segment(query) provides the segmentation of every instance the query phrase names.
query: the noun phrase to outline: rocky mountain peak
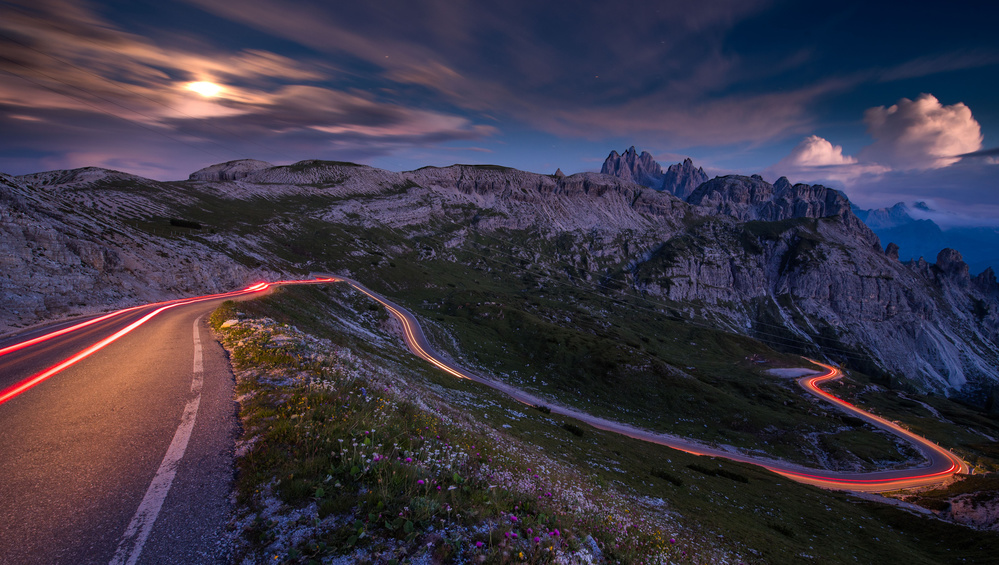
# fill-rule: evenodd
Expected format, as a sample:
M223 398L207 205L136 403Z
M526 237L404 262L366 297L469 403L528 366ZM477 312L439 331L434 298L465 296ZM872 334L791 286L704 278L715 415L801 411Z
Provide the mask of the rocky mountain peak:
M970 280L969 266L963 261L963 257L959 251L949 248L944 248L939 253L936 260L936 265L943 274L963 280L966 279Z
M886 246L885 250L885 254L889 257L895 260L899 260L899 246L892 242Z
M661 190L669 192L682 199L686 200L700 185L709 180L707 175L701 167L695 168L691 158L687 158L681 163L670 165L665 172L662 185Z
M659 190L662 186L664 175L662 168L648 152L644 151L639 155L633 145L621 155L612 150L604 162L600 173L615 176L624 180Z
M792 186L784 177L780 178L777 185L771 185L758 175L749 176L731 175L723 177L717 177L704 183L686 199L692 205L709 208L711 214L723 214L733 216L742 221L760 220L767 221L778 221L794 218L818 218L839 216L852 231L873 244L878 238L852 213L850 202L842 192L820 185L796 184Z
M997 281L996 275L992 267L987 267L985 270L974 278L975 283L983 293L993 296L999 296L999 281Z
M888 229L915 221L909 213L910 209L905 203L899 202L890 207L860 211L856 211L858 216L872 229L876 230L883 229Z
M554 175L557 178L563 178L566 176L564 172L559 168L558 167Z
M190 174L189 180L210 181L229 181L244 178L256 172L267 169L274 168L273 164L262 161L251 159L239 159L209 166Z
M781 176L773 185L776 192L785 192L791 189L793 185L785 176Z

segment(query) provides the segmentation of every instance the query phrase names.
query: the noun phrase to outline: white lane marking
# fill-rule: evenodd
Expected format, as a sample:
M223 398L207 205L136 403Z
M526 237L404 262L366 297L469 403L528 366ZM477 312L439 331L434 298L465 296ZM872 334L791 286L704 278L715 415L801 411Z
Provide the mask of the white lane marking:
M195 395L186 405L179 425L165 456L136 512L124 534L109 565L134 565L138 559L161 509L185 452L194 426L200 403L203 380L203 357L199 329L200 317L193 323L194 347L193 377L191 391Z

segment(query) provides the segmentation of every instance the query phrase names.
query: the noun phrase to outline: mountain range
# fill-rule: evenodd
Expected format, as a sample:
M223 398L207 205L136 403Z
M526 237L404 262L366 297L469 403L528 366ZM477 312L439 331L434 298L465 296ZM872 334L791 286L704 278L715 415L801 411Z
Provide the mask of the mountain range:
M866 210L854 207L854 213L870 226L883 242L895 243L899 248L900 259L907 261L935 257L943 248L951 248L960 250L972 273L979 273L990 267L994 269L999 265L999 229L992 227L973 227L957 225L943 229L931 217L946 217L946 215L933 209L924 202L915 202L911 208L902 201L890 207Z
M878 233L863 221L894 217L891 211L859 213L841 192L819 185L791 184L785 177L772 184L757 176L730 175L711 179L688 159L664 169L647 153L612 152L599 173L544 175L491 165L452 165L398 173L350 163L311 160L280 167L251 159L218 164L192 173L186 181L160 182L110 170L90 168L0 178L0 234L5 245L0 283L0 331L98 308L227 289L253 280L313 271L340 272L393 289L406 285L438 288L437 274L456 268L486 274L497 268L520 274L523 285L538 288L557 286L644 299L661 315L750 337L782 350L828 359L872 376L889 385L961 396L981 404L995 385L999 367L999 285L991 268L973 276L961 253L946 247L927 260L901 261L902 244L882 248Z

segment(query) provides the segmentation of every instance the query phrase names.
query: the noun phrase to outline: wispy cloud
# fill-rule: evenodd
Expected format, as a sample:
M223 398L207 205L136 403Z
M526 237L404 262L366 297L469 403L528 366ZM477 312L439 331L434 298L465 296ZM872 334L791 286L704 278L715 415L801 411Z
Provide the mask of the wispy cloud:
M163 140L216 149L230 155L246 151L246 135L254 135L255 154L281 152L282 137L309 132L321 135L308 157L341 138L361 146L393 136L395 145L481 138L493 134L494 127L477 125L463 115L409 106L368 92L335 87L339 70L315 57L294 58L260 49L228 49L188 37L174 45L124 32L82 3L68 0L41 0L9 5L0 19L0 71L9 77L0 83L0 109L24 123L59 119L64 128L93 122L95 117L135 123L145 132L132 131L131 136L149 140L148 132L159 133ZM192 81L209 81L222 85L216 97L204 97L184 87ZM77 163L79 159L66 153L63 165ZM58 143L48 139L49 149Z
M766 92L751 94L730 91L741 80L803 64L808 56L801 51L766 69L723 49L725 35L736 23L768 6L769 2L707 2L677 7L650 8L647 3L623 2L610 9L603 3L582 3L570 10L543 3L515 1L472 9L469 5L447 1L420 2L390 1L326 10L312 3L254 0L234 3L211 0L188 0L207 11L337 57L349 56L375 68L384 88L419 87L467 111L505 117L557 135L596 138L611 135L653 136L677 145L754 142L803 130L810 121L807 103L837 87L833 80L780 93Z

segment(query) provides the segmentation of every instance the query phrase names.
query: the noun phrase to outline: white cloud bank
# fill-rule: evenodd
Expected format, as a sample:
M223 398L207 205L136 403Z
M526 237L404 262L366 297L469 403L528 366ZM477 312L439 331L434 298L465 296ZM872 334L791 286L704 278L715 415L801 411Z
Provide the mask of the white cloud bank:
M974 152L981 149L983 138L980 127L967 106L961 102L948 106L943 106L937 98L929 94L922 94L914 100L903 98L889 108L882 106L868 109L864 115L864 121L875 142L861 151L861 160L883 164L898 170L922 170L942 168L957 162L962 154Z
M850 183L864 175L876 175L886 172L890 169L882 165L869 163L859 163L857 158L843 154L843 146L835 145L820 136L812 135L802 140L783 160L764 171L768 177L786 176L795 181Z
M819 136L812 135L804 139L783 159L765 171L769 177L786 176L795 181L810 182L831 182L850 185L861 179L875 179L886 173L894 171L923 171L947 167L961 160L961 155L981 150L983 138L980 127L967 105L960 102L945 107L934 95L922 94L914 100L903 98L890 107L881 106L868 109L864 115L864 122L874 142L860 151L857 157L843 154L843 148Z
M842 146L834 145L827 140L815 135L811 135L803 140L778 164L790 167L816 167L846 165L857 163L857 159L850 156L844 156Z

